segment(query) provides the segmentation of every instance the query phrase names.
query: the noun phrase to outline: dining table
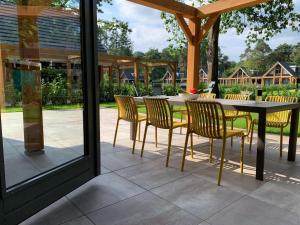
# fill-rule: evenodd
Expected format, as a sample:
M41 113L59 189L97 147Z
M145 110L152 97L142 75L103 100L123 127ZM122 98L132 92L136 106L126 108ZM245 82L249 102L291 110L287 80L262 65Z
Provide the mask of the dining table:
M249 101L232 100L220 99L208 100L211 101L215 101L221 103L225 111L226 110L234 110L253 113L258 113L258 131L257 146L256 169L256 179L260 180L264 180L264 164L265 160L266 138L266 117L268 113L273 113L282 111L291 110L290 128L289 137L288 153L287 160L290 161L295 161L296 157L298 132L299 114L300 103L276 102L272 102L262 101L258 102L249 100ZM186 101L183 97L179 96L158 96L158 98L166 98L171 106L185 106ZM136 103L143 103L143 97L135 97L134 99ZM133 129L131 129L131 133L133 134Z

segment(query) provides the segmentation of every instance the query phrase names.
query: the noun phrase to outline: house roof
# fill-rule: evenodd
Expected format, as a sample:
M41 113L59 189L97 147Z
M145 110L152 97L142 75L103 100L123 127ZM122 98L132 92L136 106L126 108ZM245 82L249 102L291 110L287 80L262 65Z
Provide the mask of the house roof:
M239 67L238 69L234 71L234 73L229 76L229 78L233 78L239 71L241 71L248 77L250 77L250 74L248 70L244 67Z
M286 62L279 62L279 61L275 63L263 76L267 76L275 67L276 69L276 65L277 67L278 65L285 69L291 76L300 77L300 72L297 72L292 69L290 64Z
M172 76L170 72L168 70L163 77L162 80L170 79L170 76ZM176 75L176 80L181 80L181 78L185 75L182 73L177 72Z
M134 81L135 80L134 77L134 72L131 70L124 70L122 74L121 75L121 79L126 79L130 81ZM144 76L143 75L139 75L139 80L143 81L144 80Z
M39 43L41 48L52 48L70 50L75 50L79 51L81 46L80 41L80 19L78 15L74 12L70 10L61 10L52 8L48 8L43 10L37 20L39 36ZM19 45L18 21L17 12L16 6L11 4L5 3L0 3L0 43L2 44ZM105 53L107 52L104 46L98 41L98 52Z

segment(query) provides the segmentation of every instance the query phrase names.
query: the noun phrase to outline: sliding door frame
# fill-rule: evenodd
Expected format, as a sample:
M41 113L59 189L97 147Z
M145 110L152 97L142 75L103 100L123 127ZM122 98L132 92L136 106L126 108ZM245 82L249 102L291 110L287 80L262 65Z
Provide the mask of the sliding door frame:
M83 100L84 104L83 113L84 147L84 155L81 157L61 165L45 173L41 174L14 187L7 189L5 181L5 173L2 130L0 113L0 225L11 225L18 224L72 191L85 183L89 180L100 174L100 142L99 107L99 84L97 50L97 11L96 0L88 0L90 1L80 0L81 36L81 56L83 91Z

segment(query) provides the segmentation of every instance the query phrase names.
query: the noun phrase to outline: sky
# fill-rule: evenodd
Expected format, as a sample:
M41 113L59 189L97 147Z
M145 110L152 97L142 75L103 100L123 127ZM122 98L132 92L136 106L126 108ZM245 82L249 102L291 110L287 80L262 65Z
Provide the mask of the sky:
M114 17L120 20L128 22L129 26L132 30L131 37L134 47L134 51L140 51L144 52L152 48L156 48L160 50L168 46L168 39L170 36L166 31L160 16L160 11L135 4L125 0L113 0L113 5L104 5L103 8L104 13L99 17L108 20ZM244 51L246 47L245 41L247 36L246 32L237 36L234 30L230 30L225 34L221 34L219 45L225 55L229 56L229 59L235 61L239 61L241 55ZM300 33L292 32L289 28L271 39L268 43L272 49L283 43L294 44L300 41ZM294 0L296 12L300 12L300 0Z

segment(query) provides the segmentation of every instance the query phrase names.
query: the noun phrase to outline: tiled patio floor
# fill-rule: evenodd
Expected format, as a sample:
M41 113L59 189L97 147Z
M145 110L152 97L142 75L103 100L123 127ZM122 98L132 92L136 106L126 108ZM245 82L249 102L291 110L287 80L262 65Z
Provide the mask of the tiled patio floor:
M194 160L187 156L186 169L182 174L179 169L185 135L179 135L179 130L175 130L171 159L169 168L165 168L167 135L165 131L159 131L159 147L155 148L154 141L154 129L150 129L146 146L146 150L143 160L139 156L141 143L138 143L135 156L131 154L131 143L129 139L129 124L122 123L117 141L117 148L112 148L113 133L115 128L116 111L111 109L101 109L101 131L102 175L94 179L42 211L26 221L21 225L56 225L60 224L67 225L196 225L300 225L300 159L299 152L296 163L287 162L287 145L284 145L284 159L279 159L278 142L280 137L273 135L266 135L268 140L265 164L265 182L258 181L254 178L256 153L254 144L252 152L248 152L248 145L245 146L245 175L240 175L239 170L239 140L234 138L234 145L232 149L228 140L225 169L221 188L216 185L219 162L220 142L214 141L215 158L213 164L208 164L208 147L207 140L195 136L196 154ZM287 137L283 143L287 143Z

